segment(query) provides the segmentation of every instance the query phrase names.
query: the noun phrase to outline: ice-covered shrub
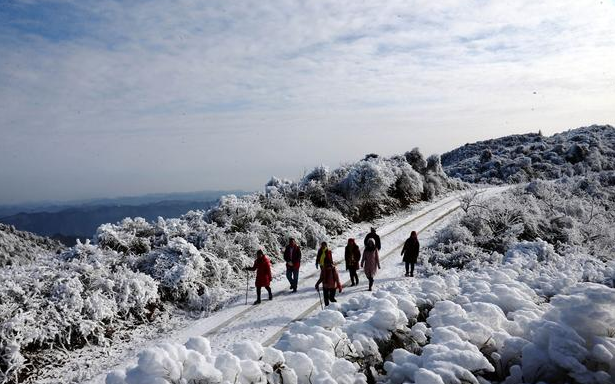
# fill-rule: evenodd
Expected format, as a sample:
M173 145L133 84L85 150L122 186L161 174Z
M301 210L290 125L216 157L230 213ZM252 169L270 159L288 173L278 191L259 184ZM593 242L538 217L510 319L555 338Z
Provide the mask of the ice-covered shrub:
M499 184L525 182L537 179L555 179L565 176L584 175L588 173L615 170L615 128L608 125L584 127L546 137L536 134L514 135L466 145L442 155L442 162L448 175L470 182L489 183Z
M414 148L410 151L405 153L406 160L413 169L417 172L423 174L427 166L427 162L425 160L423 156L418 148Z
M149 276L133 271L122 264L120 256L115 251L105 251L89 244L79 244L56 257L48 257L30 265L0 268L0 280L4 281L0 286L0 377L9 378L19 374L29 362L30 356L42 350L58 346L69 349L81 346L85 343L105 343L107 334L112 333L114 328L126 323L145 321L150 314L149 307L159 301L157 283Z
M150 276L157 282L162 298L169 301L178 302L187 302L191 307L203 310L213 308L225 299L224 295L220 296L220 288L225 288L230 285L227 280L232 277L232 269L227 259L219 258L213 254L202 250L200 251L193 245L180 237L171 239L165 247L158 248L137 260L138 269ZM209 292L217 288L215 292Z
M36 260L39 256L57 252L65 248L59 242L43 237L37 236L31 233L17 230L12 226L0 223L0 267L15 265L21 265L29 263Z
M615 253L615 234L610 223L615 222L615 212L612 208L615 196L615 190L609 184L609 172L584 178L566 178L556 181L534 181L528 184L511 190L497 197L485 200L471 193L461 198L463 213L459 219L437 233L436 238L437 246L427 252L426 256L432 262L448 268L461 267L472 261L481 262L494 259L493 252L502 255L520 241L535 241L540 240L552 245L559 255L582 254L593 255L596 261L612 260Z
M500 382L515 384L540 381L552 383L611 383L614 376L615 348L612 325L615 320L615 290L604 285L580 282L599 267L604 276L614 271L613 265L591 265L581 257L562 259L551 245L543 241L519 243L508 251L504 260L485 262L476 269L452 270L443 275L433 274L424 278L383 283L374 294L363 294L332 306L316 315L291 324L273 348L265 348L256 342L242 341L229 351L212 356L208 341L201 338L192 339L185 345L165 344L141 353L137 366L108 374L107 383L129 383L190 380L218 383L226 382L255 383L365 383L374 372L381 374L376 380L385 383L423 382L444 383L466 383ZM566 282L561 278L567 274L571 276ZM191 355L193 350L202 356Z
M349 171L346 177L341 183L341 187L345 197L349 199L365 200L376 199L383 196L386 196L386 192L394 182L394 174L390 168L386 166L383 160L379 158L372 158L370 159L361 161Z
M101 248L114 250L124 255L139 255L130 266L151 276L158 282L162 299L198 306L213 288L219 293L232 286L237 273L258 249L263 249L275 262L281 259L280 250L292 236L304 249L304 255L308 258L320 242L343 232L354 221L372 218L449 190L462 187L460 183L449 180L442 171L438 156L432 156L426 161L422 161L422 155L415 149L410 157L418 171L408 162L408 155L389 158L368 155L361 161L331 171L323 166L317 167L298 182L274 178L268 182L264 193L256 193L239 197L232 195L222 197L217 205L207 212L195 211L174 219L159 218L156 223L148 223L141 219L126 219L119 223L101 225L96 234L94 241Z
M445 275L449 280L446 287L412 286L407 289L418 306L420 296L428 292L448 292L448 296L441 296L434 301L425 323L416 323L409 333L418 344L419 350L396 349L384 366L386 373L383 382L398 383L422 380L433 380L427 382L450 383L467 382L476 383L488 381L515 384L540 382L557 383L575 382L582 383L611 383L614 377L615 343L613 326L615 313L615 289L609 285L583 282L590 276L598 276L597 283L614 277L614 262L593 264L589 256L577 255L566 257L558 255L550 244L543 241L521 243L509 250L504 261L485 262L475 268L467 268L461 271L449 270Z
M320 165L299 181L272 178L266 185L264 191L243 196L225 196L207 212L193 210L178 218L160 218L152 223L140 218L126 218L120 222L101 225L95 234L92 245L79 245L64 254L36 264L31 270L10 269L2 272L11 274L46 273L45 278L56 281L54 286L44 287L41 296L70 303L71 313L57 327L53 321L45 322L46 316L57 316L55 306L43 306L39 314L45 325L42 332L57 332L59 338L74 346L84 342L104 342L105 328L99 324L112 324L119 315L126 317L125 327L148 316L146 306L160 301L184 308L202 310L214 310L227 298L237 283L239 270L250 263L257 249L263 249L275 263L281 260L281 248L287 244L289 237L294 237L304 250L304 257L309 260L320 242L343 232L354 222L372 219L453 189L463 188L463 184L449 179L442 171L439 158L433 155L426 162L416 148L409 155L386 158L369 154L363 160L331 170ZM2 362L2 370L16 372L24 365L18 354L5 352L10 358ZM3 347L8 351L19 351L23 345L32 346L33 341L7 338ZM3 307L3 324L15 324L11 317L17 309L26 305L16 300L11 307ZM37 338L36 350L52 348L45 337ZM32 280L24 279L23 284L35 284ZM101 274L102 278L94 279L91 274ZM93 281L102 284L106 290L97 285L91 285Z
M398 168L397 179L393 187L392 196L400 200L402 205L407 205L422 200L424 188L423 179L419 173L417 172L409 165L404 164Z

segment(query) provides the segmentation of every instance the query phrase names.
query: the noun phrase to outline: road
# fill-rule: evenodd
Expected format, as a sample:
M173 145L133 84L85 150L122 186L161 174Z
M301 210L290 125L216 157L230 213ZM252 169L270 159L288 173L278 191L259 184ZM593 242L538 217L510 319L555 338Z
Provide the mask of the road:
M285 275L285 266L281 262L273 267L274 280L271 285L274 296L272 301L265 299L258 305L251 304L255 299L252 274L249 281L250 289L247 306L245 302L245 293L238 292L238 299L231 304L207 318L196 320L189 326L163 339L151 340L150 345L166 341L185 342L188 338L198 335L207 337L210 341L213 353L218 353L230 349L234 343L244 340L252 340L267 345L273 345L284 332L289 324L306 317L320 310L320 301L314 285L319 275L313 260L305 260L302 264L299 277L299 284L297 293L291 293ZM412 230L417 231L422 248L429 245L436 230L446 225L460 207L460 203L456 195L452 195L427 205L421 209L404 217L395 219L378 228L378 232L381 237L382 248L380 255L382 268L375 279L374 290L378 289L379 282L408 278L404 276L405 271L400 257L401 248ZM343 293L336 295L337 301L344 301L367 290L367 278L359 271L360 285L344 288ZM345 287L349 284L349 275L344 269L344 240L339 239L340 246L332 250L334 261L339 264L338 270ZM496 195L510 187L506 186L486 189L481 192L484 197ZM102 372L86 383L103 384L107 372ZM365 230L358 230L353 235L361 246L366 233ZM118 364L115 369L134 364L137 360L136 356ZM420 268L415 271L415 278L420 278ZM263 297L267 296L265 290Z

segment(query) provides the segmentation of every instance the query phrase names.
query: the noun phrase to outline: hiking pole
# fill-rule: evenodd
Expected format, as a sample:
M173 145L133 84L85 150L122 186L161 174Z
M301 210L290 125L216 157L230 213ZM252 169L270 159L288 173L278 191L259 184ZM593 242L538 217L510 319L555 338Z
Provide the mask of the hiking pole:
M319 288L315 289L317 290L319 298L320 306L321 306L321 310L325 309L324 308L322 302L321 296Z
M249 282L249 273L246 269L246 298L245 303L247 306L248 302L248 298Z

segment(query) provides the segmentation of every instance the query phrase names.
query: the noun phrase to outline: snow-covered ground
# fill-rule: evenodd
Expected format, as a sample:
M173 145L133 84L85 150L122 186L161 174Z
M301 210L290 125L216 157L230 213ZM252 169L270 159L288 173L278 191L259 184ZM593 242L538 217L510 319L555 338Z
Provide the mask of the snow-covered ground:
M592 283L615 277L614 260L595 261L583 255L561 255L546 241L523 241L513 244L497 263L489 261L469 268L444 270L439 266L426 264L419 268L416 278L404 278L399 256L399 246L410 230L419 230L423 246L429 245L436 230L447 222L458 203L451 199L446 199L407 218L379 227L383 235L382 269L377 278L374 292L365 292L365 284L339 295L339 301L322 312L313 285L316 276L306 276L298 294L281 295L257 307L243 307L238 303L144 351L109 374L106 379L107 384L136 383L273 383L296 384L335 383L356 384L376 381L389 384L412 382L429 384L492 383L613 383L615 376L615 290L609 280L602 284ZM279 292L287 286L280 278L274 285ZM485 194L498 194L501 190L491 189ZM334 252L339 261L341 247ZM308 275L310 264L302 267Z
M297 293L290 293L288 283L284 274L284 265L280 263L274 266L274 281L271 286L275 296L272 301L265 300L258 306L251 305L255 297L253 285L253 275L249 277L249 289L248 306L245 305L245 291L238 293L238 298L231 304L207 318L197 320L187 327L140 346L144 348L162 343L185 342L194 336L203 336L210 340L213 352L219 354L232 349L233 345L240 341L250 340L268 346L275 343L292 322L305 318L320 310L320 303L318 294L313 287L319 272L315 267L313 260L305 260L302 264L299 278L300 282ZM375 285L376 291L380 285L403 279L403 264L399 255L404 241L412 230L417 230L423 246L429 245L435 231L445 225L459 208L458 194L455 194L424 206L423 208L408 215L402 215L381 224L378 229L382 241L381 262L382 269L378 274ZM347 272L343 271L344 246L348 237L355 237L361 244L367 228L367 224L356 227L351 233L336 239L333 243L334 260L340 263L339 268L343 282L347 285L349 278ZM367 280L360 274L361 284L357 287L346 287L343 293L338 295L339 302L344 302L361 295L367 290ZM115 369L125 368L137 363L137 359L133 352L131 359L122 359ZM486 197L498 194L510 187L498 187L483 190L482 195ZM106 371L91 379L88 383L103 383Z

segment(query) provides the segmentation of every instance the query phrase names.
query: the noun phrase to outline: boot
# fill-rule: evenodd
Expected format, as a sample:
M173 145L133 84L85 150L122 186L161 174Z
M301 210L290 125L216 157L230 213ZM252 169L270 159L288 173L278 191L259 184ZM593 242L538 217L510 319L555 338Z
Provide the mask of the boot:
M253 305L257 305L261 303L261 301L262 300L258 299L253 303Z
M273 298L272 292L269 288L268 292L268 296L269 300L272 300Z

